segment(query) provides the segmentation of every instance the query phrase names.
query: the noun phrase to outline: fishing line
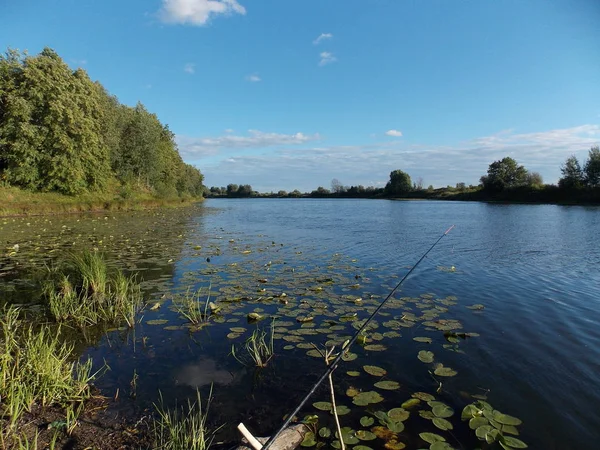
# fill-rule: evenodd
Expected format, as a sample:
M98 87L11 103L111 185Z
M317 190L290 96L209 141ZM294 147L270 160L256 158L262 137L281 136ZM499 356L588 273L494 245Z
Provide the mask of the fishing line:
M358 337L367 327L371 321L385 304L401 286L403 283L432 250L454 227L453 224L449 229L444 232L434 243L420 258L417 262L404 276L394 288L367 319L343 348L333 362L329 365L327 369L302 400L293 412L288 415L287 418L281 426L268 440L261 449L268 450L269 448L276 439L287 427L320 385L337 367L343 356L356 341Z

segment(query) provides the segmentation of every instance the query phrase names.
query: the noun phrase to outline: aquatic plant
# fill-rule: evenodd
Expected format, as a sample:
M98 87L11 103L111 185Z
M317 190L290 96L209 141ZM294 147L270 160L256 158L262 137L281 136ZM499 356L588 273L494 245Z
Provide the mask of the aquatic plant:
M82 362L72 362L73 345L65 344L60 338L61 334L60 329L51 329L46 324L36 329L30 323L27 327L19 318L19 309L12 307L4 310L0 319L0 327L2 331L0 338L0 397L2 401L0 408L0 415L8 422L4 428L5 432L0 434L3 439L15 433L20 419L25 411L30 411L35 404L46 406L56 404L65 406L85 401L92 396L90 383L101 372L92 373L92 359Z
M154 448L162 450L205 450L210 447L214 439L215 434L221 427L214 429L209 428L207 421L212 395L212 386L205 407L203 410L200 392L196 390L197 400L193 403L188 400L187 408L182 407L170 410L166 408L161 393L159 403L154 405L158 416L153 423Z
M270 327L270 332L264 331L266 330L255 329L250 337L244 342L242 349L245 350L244 354L240 356L239 351L236 351L235 345L232 345L231 353L234 358L244 365L252 365L263 368L267 366L269 362L274 355L274 325L275 321L273 320Z
M129 327L133 327L136 315L140 308L142 297L140 287L134 276L126 276L120 270L109 268L104 257L98 252L83 251L79 254L71 254L66 260L54 267L48 268L43 285L43 296L52 317L59 322L70 321L80 326L92 325L101 322L116 322L125 321Z
M212 313L218 309L210 300L210 284L209 286L205 301L201 301L202 289L199 289L195 291L188 289L184 295L173 299L173 304L178 312L184 316L189 322L198 327L204 326L209 323Z

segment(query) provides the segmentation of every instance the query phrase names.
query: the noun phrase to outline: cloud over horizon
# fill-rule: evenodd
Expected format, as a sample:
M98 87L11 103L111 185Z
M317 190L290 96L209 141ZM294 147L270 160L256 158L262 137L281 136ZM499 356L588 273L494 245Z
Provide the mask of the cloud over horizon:
M185 151L186 144L183 140L179 141L185 159L194 161L205 175L207 185L225 185L230 182L251 184L254 189L266 192L279 189L309 191L321 186L328 187L332 178L337 178L345 185L381 186L385 184L392 170L401 169L409 173L413 179L423 177L425 185L444 186L458 183L477 184L480 176L485 174L489 164L506 156L511 156L529 170L541 173L546 183L556 183L560 175L560 166L573 153L583 162L590 147L600 142L600 125L583 125L576 127L529 133L516 133L511 130L502 131L489 136L475 138L451 145L430 146L422 144L406 144L398 141L359 145L340 145L291 148L282 146L290 143L305 144L311 141L304 135L279 135L275 133L259 133L255 136L240 137L222 144L220 149L228 148L227 156L222 155L221 159L203 160L203 156L214 156L218 152ZM235 148L274 147L259 153L236 153ZM203 143L199 149L210 148L215 139ZM256 145L261 140L270 143L264 146Z
M392 130L388 130L385 134L389 136L396 137L402 137L402 132L394 129L390 129Z
M162 0L162 6L158 14L161 20L166 23L179 24L188 24L201 26L206 25L213 16L219 15L246 14L246 9L236 0Z

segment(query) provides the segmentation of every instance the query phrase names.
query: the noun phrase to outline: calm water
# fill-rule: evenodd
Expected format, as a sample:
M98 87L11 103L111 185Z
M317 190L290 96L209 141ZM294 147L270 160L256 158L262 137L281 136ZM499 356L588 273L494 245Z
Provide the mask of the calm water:
M359 200L258 199L254 200L209 200L199 207L165 212L55 218L5 220L0 232L7 246L19 242L22 255L39 248L40 241L52 242L47 252L86 242L101 247L114 257L115 264L143 274L148 301L167 301L158 312L146 310L136 329L100 333L82 352L99 363L105 359L112 369L97 384L109 395L120 389L122 410L139 411L157 400L159 388L169 402L194 397L194 388L214 384L213 420L234 424L242 420L259 434L269 433L296 404L323 368L323 362L306 355L306 348L282 349L295 342L276 339L276 355L269 367L259 372L243 367L229 355L232 341L226 337L230 327L253 327L245 323L246 312L256 310L265 315L286 313L277 300L261 301L259 278L266 277L269 293L287 291L291 308L321 311L323 318L337 320L351 297L363 296L365 308L353 306L362 319L448 226L457 225L406 282L397 298L431 293L437 298L458 297L443 318L460 320L463 330L481 335L460 343L461 354L444 349L443 333L419 327L401 329L402 339L383 338L387 351L379 352L356 349L358 360L344 363L335 374L340 404L351 406L352 413L340 419L354 428L362 414L343 393L350 384L369 391L373 380L349 377L344 373L370 363L386 368L389 378L402 384L400 391L382 391L384 410L397 406L417 390L431 393L457 410L455 429L448 439L454 447L472 448L477 441L458 417L470 394L485 394L494 408L523 420L520 437L533 448L556 449L597 448L600 432L600 316L598 295L600 283L600 208L544 205L503 205L451 202L404 202ZM180 326L183 321L167 305L174 292L210 285L216 302L229 300L237 289L250 298L240 303L226 303L225 323L215 323L195 333L148 324L148 320L163 319ZM437 360L459 372L454 378L443 378L443 391L436 395L438 385L415 355L422 349L434 351ZM425 446L415 435L433 427L415 419L400 437L411 449ZM310 290L319 274L334 277L334 285L317 294ZM7 274L39 261L32 255L17 262L3 261ZM127 399L133 372L138 374L135 400ZM380 324L403 310L389 308L378 320ZM431 336L433 344L413 342L414 336ZM305 336L307 342L324 342L327 337ZM466 305L483 304L483 312L466 309ZM321 390L313 400L328 400L326 390ZM336 300L328 310L324 306L334 296ZM340 333L348 336L354 329L350 327ZM279 320L296 322L292 316Z

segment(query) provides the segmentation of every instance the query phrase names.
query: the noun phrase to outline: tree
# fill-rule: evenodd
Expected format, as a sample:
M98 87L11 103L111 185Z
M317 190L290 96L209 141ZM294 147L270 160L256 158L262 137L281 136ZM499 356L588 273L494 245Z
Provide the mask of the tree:
M575 155L571 155L562 166L561 169L562 176L559 181L559 187L565 189L578 189L582 187L584 183L584 174L582 170L579 162Z
M484 189L492 191L500 191L507 188L511 188L523 185L526 181L527 171L523 166L518 164L513 158L506 157L501 160L491 163L488 168L487 176L482 176L481 179Z
M588 156L588 159L585 164L584 169L585 179L586 185L593 188L600 186L600 146L595 146L590 149Z
M239 185L237 192L237 196L242 197L249 197L252 195L253 191L251 185L247 184L243 185Z
M466 188L466 186L464 182L460 182L456 184L456 189L460 191L464 191Z
M534 187L541 187L544 185L543 178L538 172L528 172L526 176L525 182L527 186Z
M236 184L228 184L226 189L226 193L228 197L232 197L236 195L238 190L238 185Z
M416 182L414 186L415 189L418 190L422 190L424 185L424 181L422 177L418 177Z
M336 178L333 178L331 182L331 192L335 194L339 194L343 193L347 190L346 189L340 181Z
M411 179L409 175L401 170L395 170L390 173L390 181L386 184L385 191L386 195L401 195L410 192L412 189Z

